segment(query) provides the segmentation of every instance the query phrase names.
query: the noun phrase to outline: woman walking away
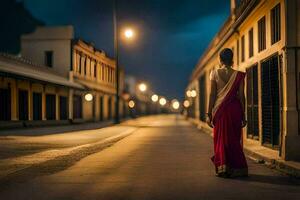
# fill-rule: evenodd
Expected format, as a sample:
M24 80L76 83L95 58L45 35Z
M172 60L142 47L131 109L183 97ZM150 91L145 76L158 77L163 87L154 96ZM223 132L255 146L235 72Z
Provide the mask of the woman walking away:
M216 175L220 177L231 177L248 176L248 167L242 147L241 142L242 128L246 126L245 113L245 107L244 84L245 73L232 69L233 61L233 53L231 49L225 48L220 52L219 56L221 67L212 71L210 75L211 88L207 116L207 122L209 126L213 127L214 143L214 156L211 158L215 166Z

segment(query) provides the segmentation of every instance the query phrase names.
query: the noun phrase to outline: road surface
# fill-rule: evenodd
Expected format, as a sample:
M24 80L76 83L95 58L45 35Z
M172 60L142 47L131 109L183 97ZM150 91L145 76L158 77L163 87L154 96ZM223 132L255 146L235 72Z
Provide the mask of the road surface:
M56 199L67 200L88 199L111 200L170 200L178 200L231 199L273 199L300 199L300 180L286 176L261 164L248 160L250 177L246 178L234 179L222 179L214 176L214 169L210 159L212 152L212 139L209 135L202 133L184 119L174 115L162 115L153 117L147 117L121 125L119 127L135 129L129 135L105 147L74 161L68 157L53 161L49 161L34 168L19 172L16 176L12 176L12 180L1 186L0 193L0 199L10 199L51 200ZM110 127L106 129L116 130L116 127ZM81 134L89 134L82 130Z

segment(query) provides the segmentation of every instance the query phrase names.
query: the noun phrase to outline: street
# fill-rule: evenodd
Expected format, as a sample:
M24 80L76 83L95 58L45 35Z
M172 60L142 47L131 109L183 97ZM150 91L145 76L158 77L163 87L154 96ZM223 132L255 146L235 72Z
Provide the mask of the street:
M0 199L10 200L27 199L34 200L51 199L99 199L104 200L117 199L156 200L179 199L183 200L196 199L300 199L300 180L282 174L261 164L248 159L249 169L249 177L236 179L226 179L215 177L213 165L210 160L213 148L212 139L207 133L203 133L180 116L174 115L160 115L140 118L102 129L84 130L62 134L58 133L47 135L26 137L21 135L19 141L25 143L32 139L32 143L47 146L41 150L35 150L31 152L27 152L26 156L37 153L44 153L54 149L73 148L83 145L90 145L75 151L65 152L61 157L49 156L47 160L39 160L32 166L16 172L8 178L1 178ZM2 155L2 159L17 159L25 155ZM113 137L107 145L98 146L101 142Z

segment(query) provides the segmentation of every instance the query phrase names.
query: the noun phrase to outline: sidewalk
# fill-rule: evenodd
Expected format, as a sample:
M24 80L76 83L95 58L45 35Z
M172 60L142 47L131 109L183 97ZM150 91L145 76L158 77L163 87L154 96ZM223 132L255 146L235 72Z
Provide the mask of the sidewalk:
M244 152L248 158L252 159L256 162L264 164L269 167L275 169L276 169L284 173L295 177L300 178L300 162L294 161L286 161L280 158L278 151L260 145L258 141L250 140L251 139L248 139L244 140ZM197 126L198 129L212 136L212 129L205 127L202 123L197 120L189 118L188 121Z

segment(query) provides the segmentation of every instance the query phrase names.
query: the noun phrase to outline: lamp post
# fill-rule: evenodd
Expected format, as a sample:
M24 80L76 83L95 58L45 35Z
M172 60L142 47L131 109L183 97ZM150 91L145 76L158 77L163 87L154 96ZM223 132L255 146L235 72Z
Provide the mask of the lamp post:
M116 88L116 93L115 98L116 96L115 107L115 122L116 124L120 123L119 114L119 73L118 56L118 32L117 15L117 0L114 0L113 5L113 14L114 32L114 48L115 62L116 74L115 72Z
M115 107L115 122L116 124L120 123L119 114L119 101L120 97L119 92L119 72L120 74L119 65L119 43L118 45L119 35L117 15L117 0L114 0L113 3L113 18L114 36L114 50L115 62L115 66L116 74L115 72L116 87L116 91L115 98L116 96ZM127 40L128 39L132 39L134 36L134 31L131 29L129 28L125 30L124 34Z

